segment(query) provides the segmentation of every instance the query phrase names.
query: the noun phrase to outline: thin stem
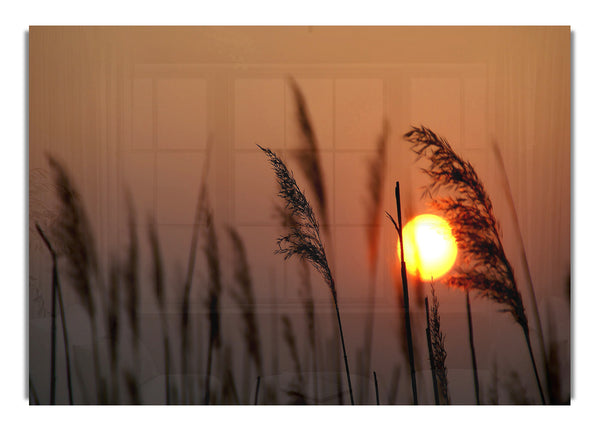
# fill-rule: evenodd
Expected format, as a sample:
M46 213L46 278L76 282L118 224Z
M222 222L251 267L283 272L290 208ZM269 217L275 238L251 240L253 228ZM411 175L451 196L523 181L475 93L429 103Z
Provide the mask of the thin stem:
M101 376L99 359L98 342L97 328L95 320L93 315L90 315L90 320L92 335L93 362L95 380L97 396L97 399L100 404L105 404L106 400L103 380Z
M429 315L429 308L428 299L429 298L425 297L426 320L427 320L426 334L428 346L430 365L432 375L432 379L434 392L434 397L436 405L440 405L439 398L438 387L437 383L436 372L434 362L432 345L431 338L430 324Z
M69 402L72 406L73 403L69 348L66 322L58 272L57 255L50 242L43 231L40 226L36 222L36 228L51 255L53 267L52 274L52 326L51 331L52 335L51 348L51 404L55 404L55 355L56 333L56 300L58 297L60 310L63 333L63 340L64 344L66 361Z
M56 275L57 289L56 289L58 298L62 327L64 348L65 350L66 365L67 379L69 401L70 405L73 405L72 381L71 374L71 370L69 348L66 319L65 317L64 306L58 273L58 271Z
M411 373L411 378L413 397L413 403L418 406L418 401L415 369L414 356L410 318L407 275L406 272L406 266L404 258L404 252L402 232L401 206L399 188L399 182L396 182L395 188L395 192L397 215L397 223L396 227L400 242L401 256L401 272L403 292L403 303L405 319L405 327L409 353L409 358Z
M524 329L524 332L529 352L533 368L534 368L535 375L538 388L542 402L545 406L546 403L541 384L536 365L531 345L529 333L528 331Z
M468 320L469 334L469 339L473 371L474 384L475 390L476 401L477 405L481 405L480 399L479 382L478 375L476 358L474 346L473 328L472 321L471 307L470 302L469 291L467 288L466 293L466 303Z
M213 344L212 339L209 343L208 350L208 354L206 372L205 390L205 394L204 405L208 405L210 401L210 377L212 362L212 358Z
M258 375L256 384L255 395L254 404L257 405L258 403L258 399L260 384L261 377L259 376Z
M377 376L375 371L373 371L374 381L375 388L376 400L377 405L380 405L379 392L378 385Z
M350 397L351 399L351 404L354 405L354 400L351 382L348 363L343 333L340 315L338 306L337 297L335 289L333 279L331 282L332 284L331 289L335 306L340 335L342 346L345 365Z
M164 355L165 377L165 384L166 404L169 405L171 404L171 398L170 394L171 390L170 377L170 349L169 342L164 314L164 309L163 311L163 337Z
M56 374L55 370L56 354L56 302L57 296L56 292L57 278L56 257L54 254L52 257L53 264L52 277L52 290L51 323L51 367L50 374L51 378L50 385L50 404L52 405L56 404L55 396L56 392Z
M519 245L520 257L522 261L532 301L534 316L538 329L539 341L542 347L542 357L544 365L544 369L548 371L548 361L546 353L545 344L542 326L534 288L526 253L523 239L520 228L513 197L511 192L510 185L502 156L498 146L494 141L493 146L494 153L501 168L504 189L511 213L511 217L515 226L519 241ZM551 385L549 381L546 381L547 385Z

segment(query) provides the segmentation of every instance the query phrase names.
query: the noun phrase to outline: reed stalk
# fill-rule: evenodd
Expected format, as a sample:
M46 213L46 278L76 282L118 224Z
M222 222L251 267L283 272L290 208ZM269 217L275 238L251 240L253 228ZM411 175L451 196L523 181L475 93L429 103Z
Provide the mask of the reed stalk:
M68 263L68 275L81 302L89 318L92 332L92 344L94 371L97 399L99 403L106 403L106 390L100 368L97 331L95 319L96 315L92 279L99 276L97 258L92 230L79 193L75 188L69 175L66 170L58 160L49 155L49 164L52 171L59 202L59 214L54 228L55 234L63 246Z
M204 305L208 308L209 331L209 336L208 353L206 369L205 395L204 404L210 404L210 377L211 373L213 349L219 348L221 343L220 326L220 296L222 291L221 278L221 273L219 260L218 245L212 212L207 209L206 214L206 235L204 249L205 256L207 260L210 282L208 297Z
M165 379L165 396L166 404L169 405L172 403L171 397L170 366L170 349L168 331L168 327L166 319L166 304L164 284L164 273L158 235L156 228L156 224L154 220L150 220L148 224L148 236L151 248L153 273L154 291L160 314L161 326L163 341L164 367Z
M445 336L441 330L441 321L439 311L439 302L436 296L432 282L431 289L432 298L431 311L431 315L427 312L428 320L428 326L430 330L430 337L432 349L433 365L436 375L436 381L439 387L440 403L445 404L450 404L450 399L448 391L447 369L445 363L447 354L445 348Z
M133 366L130 371L131 385L139 387L139 377L141 365L140 356L140 337L141 339L139 316L139 251L135 220L135 211L131 195L127 192L126 201L128 211L127 218L129 242L128 246L126 262L123 269L123 273L125 288L125 304L129 325L132 333L133 341ZM133 398L136 403L141 403L141 392L136 388L136 393Z
M367 303L367 316L365 328L362 361L362 365L366 371L371 369L371 360L374 332L374 317L376 293L376 285L377 265L379 253L379 238L381 223L381 212L383 204L383 190L389 130L389 126L386 120L383 125L383 129L377 141L375 156L368 162L368 171L369 177L368 184L367 223L369 277L370 281ZM368 385L361 392L361 402L368 394Z
M447 141L425 127L414 127L403 137L412 144L412 149L417 155L417 159L424 157L429 160L429 167L422 170L430 177L430 182L424 191L423 196L429 195L433 200L433 207L444 213L451 226L458 245L463 252L465 265L447 278L448 285L462 289L473 289L481 296L486 297L503 306L502 310L510 313L523 330L542 403L546 404L545 398L531 346L528 323L521 295L517 287L513 269L505 253L500 236L498 224L494 215L491 201L472 165L456 154ZM433 195L439 193L442 189L451 192L452 196L433 199Z
M261 376L260 378L260 374L259 376L257 376L255 392L254 401L254 405L257 405L258 403L259 392Z
M56 340L56 302L58 278L57 263L56 253L39 225L36 222L36 228L43 241L50 253L52 261L52 284L51 293L52 297L51 306L51 342L50 375L50 404L54 406L55 402L56 372L55 373Z
M465 288L466 304L468 321L469 335L469 343L470 347L472 364L474 384L475 394L477 406L481 404L480 398L479 383L476 358L474 344L473 329L471 307L469 294L469 290Z
M109 296L107 318L107 324L109 336L109 351L111 376L112 396L111 401L114 405L119 403L118 363L118 347L119 343L120 315L120 285L119 280L120 272L117 262L111 263L109 278Z
M354 400L346 351L334 279L328 264L326 255L320 235L319 224L310 205L283 161L270 150L258 146L266 155L275 172L277 181L280 189L278 195L285 201L285 207L297 221L296 225L290 228L287 233L277 240L278 248L275 254L283 254L285 259L295 256L310 263L321 275L329 288L334 302L345 364L347 381L352 405Z
M376 404L379 405L380 405L379 391L378 385L377 376L375 371L373 371L374 382L376 398Z
M189 326L190 314L190 304L191 290L196 260L196 254L199 240L201 224L205 221L207 190L208 162L210 158L208 154L205 160L203 171L203 175L198 194L193 222L192 233L188 258L188 262L183 294L181 320L181 382L181 396L182 404L186 404L191 401L192 391L187 378L190 342ZM207 152L210 153L210 146Z
M543 364L547 377L546 382L548 394L551 393L550 381L548 377L549 369L549 363L546 351L546 345L544 339L544 334L540 316L534 287L523 239L519 223L515 205L510 186L504 162L497 143L493 142L492 148L496 159L501 168L502 176L502 183L506 198L509 205L511 216L519 242L519 254L525 273L527 284L532 301L534 319L538 329L537 333L541 347Z
M413 404L418 405L418 401L416 379L414 354L410 316L410 311L408 291L408 286L406 269L406 265L404 257L404 251L402 229L401 206L399 187L399 182L396 182L395 189L395 194L398 224L389 213L386 213L388 217L393 223L399 237L401 254L401 272L403 295L403 303L405 322L405 331L409 354L409 362L410 366L413 400Z
M440 404L439 398L438 387L435 369L434 358L431 335L430 323L429 308L428 299L426 296L424 299L425 304L427 324L426 329L426 337L427 339L429 356L432 378L434 394L434 398L436 405Z

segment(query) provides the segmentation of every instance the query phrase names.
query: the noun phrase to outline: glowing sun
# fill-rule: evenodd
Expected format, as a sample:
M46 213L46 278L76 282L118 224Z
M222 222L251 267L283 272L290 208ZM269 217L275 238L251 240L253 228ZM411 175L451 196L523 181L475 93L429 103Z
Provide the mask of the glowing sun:
M414 218L403 227L404 254L407 271L413 275L419 274L420 278L427 281L439 278L451 269L457 257L457 245L450 226L447 221L438 216L430 214L423 214ZM401 254L399 241L398 239L397 251L399 258Z

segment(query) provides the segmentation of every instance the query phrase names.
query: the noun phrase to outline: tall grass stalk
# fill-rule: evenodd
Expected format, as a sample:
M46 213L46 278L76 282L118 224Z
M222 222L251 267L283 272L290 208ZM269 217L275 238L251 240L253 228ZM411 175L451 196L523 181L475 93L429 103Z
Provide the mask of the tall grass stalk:
M381 224L381 215L383 203L383 191L389 130L388 122L384 121L383 129L377 141L375 156L368 162L368 183L367 222L368 255L369 273L369 287L367 305L367 316L364 337L364 344L362 352L362 368L368 372L371 368L371 358L374 334L374 315L376 292L376 283L377 265L379 254L379 239ZM365 386L361 392L361 401L368 396L368 386Z
M64 311L64 305L62 299L62 295L58 272L57 255L48 238L37 222L36 228L51 256L52 262L52 313L51 336L51 400L50 404L55 404L55 382L56 378L55 371L56 319L56 299L58 299L61 318L66 363L67 383L69 400L69 404L73 405L73 400L71 372L67 326Z
M397 223L389 213L386 213L388 217L394 225L399 238L401 254L401 272L403 295L403 303L405 322L405 331L409 354L409 359L411 375L411 381L413 398L413 402L416 406L418 402L414 354L410 316L410 311L408 291L408 286L406 269L406 265L404 257L404 248L402 230L401 205L399 186L399 182L396 182L395 189L395 196L398 222Z
M380 406L379 391L377 377L376 373L377 372L373 371L374 382L376 399L376 404Z
M317 343L316 326L314 300L312 294L312 285L310 280L310 276L308 264L304 261L302 261L300 271L303 298L302 299L305 319L306 323L307 335L311 349L313 373L313 391L315 403L318 404L319 393L318 388L318 377L317 372L318 368L317 363Z
M506 256L501 240L497 221L494 216L491 201L472 165L456 154L447 141L425 127L414 127L403 137L412 144L412 149L417 155L417 159L424 157L429 160L429 167L423 170L431 179L423 194L431 197L443 189L453 192L455 196L434 199L432 203L435 209L443 212L451 226L458 245L463 253L466 267L459 268L455 274L448 277L447 282L450 286L462 289L473 289L482 296L486 297L506 307L502 310L510 313L523 330L542 403L546 404L530 341L529 328L521 295L518 289L512 268Z
M468 322L469 336L469 341L471 356L473 373L474 385L476 401L477 405L481 405L479 385L478 371L474 343L473 329L471 307L469 294L469 290L467 288L465 291Z
M433 357L433 365L436 375L436 381L439 387L440 403L445 404L450 404L450 400L448 390L447 370L445 362L447 354L445 348L445 336L441 330L441 323L439 311L439 303L432 282L431 289L432 300L431 309L431 314L427 313L428 321L428 325L430 333Z
M171 385L170 376L171 372L170 365L171 360L170 355L170 349L168 327L166 317L166 302L164 284L164 276L163 261L161 253L159 240L155 222L152 218L148 224L148 237L151 249L152 263L152 270L155 296L159 309L163 342L164 365L165 381L165 398L167 406L171 404Z
M127 193L126 204L127 202L128 215L127 220L129 241L126 261L123 272L125 288L125 303L129 325L131 329L133 340L133 365L130 371L131 379L133 379L132 386L139 387L139 375L141 366L140 355L140 336L139 309L140 305L139 300L139 249L135 221L135 211L131 195ZM141 393L137 390L133 400L137 403L141 403Z
M502 183L506 198L509 205L512 220L518 237L520 257L525 273L527 284L532 302L534 317L538 331L537 332L541 348L543 364L547 377L546 381L548 393L551 393L550 380L548 379L549 373L549 361L546 352L546 345L544 339L544 334L531 274L523 239L509 182L504 162L497 143L493 141L492 146L494 155L501 169L502 175Z
M290 228L287 233L279 238L277 242L279 248L276 252L284 255L285 260L295 256L310 263L321 275L329 288L334 302L342 347L351 402L354 405L354 400L346 351L334 279L328 264L326 254L320 236L319 224L310 205L291 174L282 160L269 149L258 147L266 154L275 172L277 181L279 185L279 196L284 200L286 208L295 217L298 222L297 226Z
M256 316L256 307L249 265L244 244L239 234L234 228L230 227L228 232L233 245L234 253L234 277L238 288L232 291L233 297L241 311L244 325L244 338L247 352L249 357L254 365L257 375L264 375L261 343L260 338L258 323Z
M296 117L300 129L301 141L301 149L296 152L295 156L299 163L301 170L305 176L317 200L317 207L325 231L328 235L329 227L327 212L327 206L326 191L322 166L318 150L318 143L316 135L310 119L310 116L305 98L300 88L294 79L290 77L289 81L294 95L296 110Z
M220 298L222 289L221 280L221 274L217 239L212 212L207 209L206 216L206 235L204 249L204 253L207 260L210 283L208 297L205 304L208 310L209 330L209 337L206 370L205 394L204 403L209 405L210 401L210 381L213 350L219 348L221 344L220 325Z
M196 254L198 246L201 225L205 222L207 191L207 185L208 167L210 151L209 146L203 169L203 174L198 194L193 222L192 233L188 258L188 262L183 294L181 320L181 395L182 403L186 404L191 401L192 391L187 378L190 343L190 312L191 290L196 260Z
M119 396L118 361L119 356L118 352L120 323L120 284L119 280L120 276L120 269L117 262L112 262L110 266L108 293L107 328L109 336L109 352L111 383L111 403L115 404L119 404Z
M428 347L429 356L432 379L434 394L434 398L436 405L440 404L439 398L437 378L435 369L434 356L432 344L431 332L430 323L429 309L428 298L426 297L424 298L427 324L426 329L426 335Z
M256 381L255 395L254 398L254 405L257 405L258 403L259 394L260 384L261 377L258 375Z
M295 379L290 388L288 388L287 393L293 398L293 404L307 404L307 401L305 391L305 383L303 377L300 357L292 324L288 316L282 316L283 332L283 337L290 354L294 367Z
M97 401L102 404L106 403L106 390L100 367L98 347L98 337L96 323L96 309L94 301L93 284L93 279L98 277L98 263L92 230L79 193L75 188L66 170L58 160L49 155L49 164L52 171L59 202L59 214L57 218L57 222L54 226L56 236L62 243L68 263L68 275L81 302L89 318L92 336L92 347L94 376L96 387Z

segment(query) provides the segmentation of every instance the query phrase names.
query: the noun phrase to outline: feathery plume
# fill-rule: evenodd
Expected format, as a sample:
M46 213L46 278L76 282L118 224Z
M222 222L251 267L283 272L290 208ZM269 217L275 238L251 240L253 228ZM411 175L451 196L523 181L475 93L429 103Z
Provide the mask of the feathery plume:
M58 196L59 206L57 221L53 227L53 231L61 246L61 250L69 263L67 273L81 302L89 317L92 334L92 340L94 375L96 385L97 401L101 403L106 403L106 393L105 382L101 375L99 359L97 326L95 319L96 310L92 288L93 284L93 278L98 276L98 261L91 226L79 193L74 186L70 177L63 165L56 159L49 154L48 158Z
M432 301L430 309L431 313L428 317L429 321L428 324L430 332L432 355L432 364L435 370L436 379L441 404L450 404L448 390L447 369L445 365L445 361L447 355L444 344L445 340L445 336L441 330L439 310L439 302L432 284L431 294L432 292Z
M412 145L412 149L417 155L417 160L424 157L431 163L422 171L430 177L430 182L425 188L423 196L430 195L433 207L444 213L450 224L458 245L463 253L465 265L457 270L455 274L448 277L446 281L448 285L463 289L472 289L481 296L486 297L502 305L502 311L509 312L518 324L522 327L528 347L540 395L545 405L545 401L531 346L528 323L521 295L517 287L513 269L507 258L501 241L498 223L493 213L492 203L472 165L457 155L446 140L425 127L414 127L403 136ZM452 192L455 196L433 199L441 190Z
M381 215L383 203L383 190L389 130L389 125L386 120L383 125L383 129L378 139L376 153L374 157L368 161L368 202L366 206L367 210L367 235L369 243L369 249L368 260L371 273L375 273L378 253L379 235L381 224Z
M79 193L75 188L66 170L58 160L49 155L49 164L53 174L55 186L59 200L59 213L54 226L54 233L60 240L64 254L69 264L68 269L68 274L83 305L89 315L93 317L95 313L95 309L92 290L92 275L97 273L98 266L92 230Z
M273 152L258 145L261 150L266 154L274 170L279 187L278 195L285 201L285 209L295 221L288 229L287 234L283 235L277 240L278 248L275 253L282 254L286 260L295 255L301 259L310 263L323 277L332 295L336 312L346 371L351 403L354 404L354 400L346 351L334 280L329 267L323 245L320 236L319 225L312 209L306 198L299 188L295 180L281 159Z
M285 260L295 256L310 263L322 276L327 285L335 296L334 283L320 235L320 227L312 208L304 195L300 190L295 180L281 159L269 149L265 149L259 145L258 147L266 154L274 170L280 189L278 195L285 201L285 209L295 222L290 224L287 234L280 236L277 241L278 249L275 253L284 255Z
M325 230L329 227L327 214L326 192L323 172L318 150L318 142L310 118L305 98L300 88L294 79L290 77L289 81L294 95L296 110L296 116L301 134L302 148L294 154L299 163L302 171L308 181L317 200L317 208L322 219Z

